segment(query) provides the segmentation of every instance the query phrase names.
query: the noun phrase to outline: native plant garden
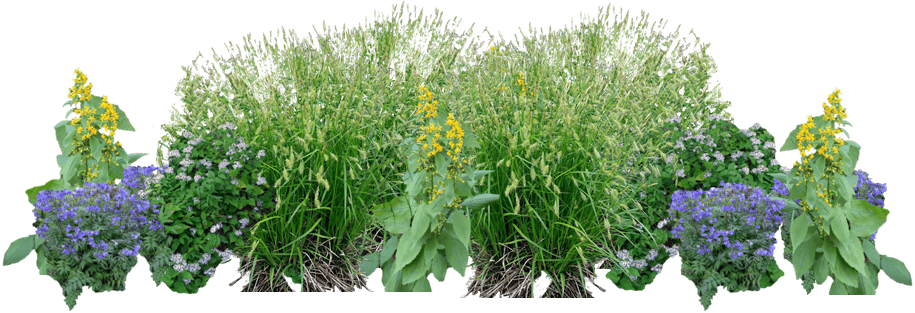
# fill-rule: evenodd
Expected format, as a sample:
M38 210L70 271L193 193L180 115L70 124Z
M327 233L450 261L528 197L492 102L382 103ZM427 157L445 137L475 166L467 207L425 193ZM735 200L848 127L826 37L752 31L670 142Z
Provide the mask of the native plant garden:
M286 29L224 45L229 55L199 56L187 65L175 91L182 101L161 126L163 133L153 166L130 166L145 154L129 154L114 137L116 132L134 130L123 109L93 94L86 75L77 69L64 120L53 127L61 152L57 159L61 177L25 191L35 216L35 233L10 243L3 265L18 263L35 250L40 274L56 279L71 310L85 285L94 292L126 290L126 276L141 256L148 261L152 280L178 293L196 293L233 257L242 261L237 271L248 278L245 292L304 291L352 291L365 287L368 275L381 275L385 292L432 292L429 275L442 282L449 268L463 276L467 267L474 270L466 293L486 297L592 297L587 288L601 268L617 288L643 292L680 255L682 277L696 285L699 302L708 310L720 286L729 291L759 291L793 275L807 291L831 278L830 294L875 294L880 271L898 283L911 285L911 275L902 261L877 252L875 236L890 214L884 204L886 187L854 167L861 155L861 145L850 140L839 90L829 94L821 116L810 116L786 138L776 138L758 123L741 130L727 111L730 106L710 79L717 66L696 34L665 30L666 22L606 9L564 29L530 29L511 40L474 27L459 32L459 21L401 6L365 25L345 28L324 27L305 37ZM787 168L774 158L778 141L782 151L798 150L802 160ZM775 261L775 244L781 240L793 269L780 269ZM532 282L545 274L550 282L545 294L535 294Z

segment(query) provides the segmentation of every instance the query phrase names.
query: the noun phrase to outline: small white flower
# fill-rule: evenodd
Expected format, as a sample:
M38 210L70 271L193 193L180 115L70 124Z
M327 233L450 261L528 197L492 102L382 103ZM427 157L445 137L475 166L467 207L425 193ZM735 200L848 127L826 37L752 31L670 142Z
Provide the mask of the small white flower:
M195 163L192 160L185 158L179 164L184 167L187 167Z
M265 156L265 152L264 150L260 150L257 154L256 156L257 158L261 158L261 157Z
M219 163L218 168L221 170L225 169L230 163L228 160L224 160Z
M764 149L770 149L775 150L776 148L776 144L774 142L768 141L764 143Z
M235 161L233 165L233 169L237 169L242 167L242 165L239 161Z
M180 151L176 150L170 150L168 154L168 156L169 158L178 157L180 156Z
M678 169L680 170L677 170L675 174L677 174L675 175L682 178L685 177L685 173L683 169Z
M239 184L238 183L235 178L232 178L231 180L231 184L235 185Z
M170 174L174 173L174 172L173 168L169 167L164 170L164 173Z
M773 158L770 162L770 166L778 166L779 164L777 160Z
M182 149L182 152L188 154L190 154L193 150L193 146L189 145Z
M701 160L706 161L710 161L710 157L709 157L708 153L703 153L701 157L700 158Z
M707 171L704 175L705 178L711 177L712 175L711 171Z
M257 185L262 185L266 183L266 179L264 177L260 177L260 175L257 180Z
M744 173L746 175L750 174L749 173L749 168L745 166L746 167L741 168L740 171Z
M754 123L751 127L750 129L756 130L762 127L761 126L759 123Z
M725 157L720 151L715 151L712 156L719 161L724 161Z

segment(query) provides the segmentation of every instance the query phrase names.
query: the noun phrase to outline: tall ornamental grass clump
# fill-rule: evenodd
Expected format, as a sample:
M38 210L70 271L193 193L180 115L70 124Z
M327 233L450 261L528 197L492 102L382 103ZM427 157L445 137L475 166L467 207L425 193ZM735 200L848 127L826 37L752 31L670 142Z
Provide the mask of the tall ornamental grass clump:
M730 292L755 291L771 286L785 273L778 268L773 256L776 240L774 236L782 222L784 201L769 198L765 189L734 183L721 182L718 188L713 187L706 191L701 189L691 191L679 190L673 193L669 212L673 227L671 234L682 241L680 251L683 261L681 273L696 285L701 304L707 310L720 285Z
M481 183L481 191L501 195L499 200L471 217L475 274L468 292L486 296L533 297L532 282L544 271L552 280L546 297L588 297L584 282L594 277L594 264L604 259L619 263L614 252L633 240L655 240L656 230L644 223L647 208L638 202L638 191L648 188L649 178L660 175L656 164L665 143L663 120L678 115L687 120L707 119L710 114L721 114L729 104L718 100L718 91L709 87L707 81L715 65L697 39L695 52L675 31L669 37L660 33L664 24L649 24L646 14L634 19L601 9L596 19L585 19L578 25L548 32L533 30L511 41L493 37L473 48L481 55L467 61L466 70L445 86L452 92L442 94L442 100L463 116L470 116L469 127L479 136L481 148L477 151L477 163L492 171Z
M803 280L803 285L809 294L814 284L823 284L828 277L832 278L829 294L834 295L874 295L878 286L878 274L882 271L896 282L911 286L911 275L902 261L877 252L874 237L880 227L886 222L889 211L864 199L858 199L855 190L861 177L854 170L862 147L854 141L841 138L840 133L850 136L843 126L850 126L837 89L828 96L828 103L823 104L823 114L815 117L809 115L806 122L797 126L789 135L782 147L782 151L798 150L802 157L787 174L777 174L772 176L786 184L787 194L785 201L790 213L785 222L789 226L790 256L796 277Z
M325 27L303 39L291 31L254 41L249 35L241 45L226 45L232 55L226 59L214 53L214 63L201 67L196 62L185 68L187 75L176 88L185 105L164 128L168 130L186 129L197 136L203 128L230 122L238 127L235 133L247 142L257 142L267 150L259 168L268 184L276 190L275 210L253 226L251 242L236 252L244 256L243 269L253 275L245 291L269 291L290 290L281 276L289 277L305 291L352 290L365 286L365 279L357 267L362 257L381 248L382 231L372 218L371 210L399 196L406 166L399 151L403 136L414 123L406 117L418 95L416 86L425 84L435 91L441 89L425 82L443 81L443 75L450 74L467 36L456 31L457 20L444 20L441 13L424 14L400 5L389 16L378 15L376 19L358 27L341 29ZM161 142L166 146L177 139L168 136Z

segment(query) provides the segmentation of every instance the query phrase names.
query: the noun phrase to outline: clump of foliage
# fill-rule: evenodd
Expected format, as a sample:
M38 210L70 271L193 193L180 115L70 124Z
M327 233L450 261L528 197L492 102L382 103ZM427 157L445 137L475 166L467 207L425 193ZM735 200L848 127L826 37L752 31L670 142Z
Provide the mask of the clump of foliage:
M437 84L446 75L452 75L458 53L468 40L466 34L455 31L458 22L443 19L441 13L426 14L400 5L388 15L380 15L360 27L316 29L314 34L302 38L291 31L266 35L260 43L247 36L243 43L226 45L231 55L224 57L214 54L214 63L186 66L187 77L179 82L177 90L185 106L165 129L193 129L230 122L238 126L237 135L249 142L258 142L267 148L260 167L263 177L276 189L275 208L259 225L250 243L242 247L244 270L254 275L245 291L286 290L284 276L288 277L304 291L352 290L365 286L365 277L360 273L358 264L362 257L379 249L382 238L371 211L401 194L402 173L407 170L399 146L412 123L403 113L411 109L408 103L417 98L415 86L424 85L431 90L442 90ZM165 138L162 142L166 145L174 138Z
M649 22L646 15L633 18L602 9L596 19L583 19L580 25L549 31L533 29L511 41L493 37L486 45L479 44L474 50L483 52L447 85L441 99L455 107L454 113L474 117L468 126L481 138L476 161L494 171L482 182L481 191L501 194L499 200L471 217L472 237L479 248L472 253L476 276L470 286L470 292L488 296L500 294L533 297L531 284L543 271L553 280L546 297L586 297L590 295L583 285L595 276L593 264L608 259L610 264L623 262L614 253L631 242L646 238L660 244L653 235L654 226L641 223L648 208L638 202L638 192L650 184L650 178L661 174L653 163L662 160L660 150L665 143L663 120L678 114L693 119L704 119L710 114L722 112L729 104L718 100L718 91L707 84L715 65L696 38L695 52L677 32L662 34L662 27ZM502 260L506 255L514 259L494 265L490 260Z
M142 189L132 188L128 179L144 179L137 167L130 167L124 174L128 176L121 184L114 186L104 183L86 183L85 187L72 190L47 190L39 192L34 210L36 231L34 242L25 238L18 240L11 247L11 251L19 245L31 250L34 246L38 256L38 266L41 274L50 276L61 285L66 304L72 310L85 285L95 292L125 290L126 276L137 262L137 256L142 248L154 247L156 242L150 242L149 238L157 238L164 230L157 217L159 210L147 200Z
M668 237L670 229L665 208L669 207L671 196L678 190L706 190L722 183L737 183L766 190L772 187L773 179L768 173L780 173L781 169L776 159L774 137L757 123L746 129L740 129L724 116L713 114L701 125L676 116L666 119L663 128L669 132L672 145L665 147L663 155L664 163L659 165L660 176L655 178L651 186L640 193L640 202L646 209L646 217L640 223L656 226L651 236L638 237L618 251L637 261L645 260L645 266L622 266L612 268L608 275L615 284L626 290L642 290L660 272L650 270L664 263L670 254L661 253L659 257L654 257L658 252L672 251L672 247L678 246L678 239ZM634 262L635 265L641 265L643 262Z
M91 94L92 85L84 73L77 69L75 73L74 84L69 93L70 100L64 103L64 107L73 105L77 107L67 113L67 118L72 112L77 114L74 118L57 123L54 128L59 146L62 154L57 156L57 163L60 168L60 177L49 181L42 185L25 190L29 202L35 207L38 202L38 194L44 191L53 191L72 190L90 183L101 184L113 184L116 179L124 178L125 168L145 154L127 154L119 142L115 141L113 137L116 130L134 130L124 112L118 106L108 102L107 96L99 97ZM43 250L44 239L30 235L13 241L4 256L3 266L19 262L34 250L38 253ZM39 262L38 266L41 272L45 274L43 262ZM35 222L34 226L39 227L41 223Z
M385 291L432 291L427 277L431 272L438 281L444 281L449 266L463 276L468 261L471 227L466 209L479 209L497 200L499 195L489 194L474 195L473 190L477 182L491 171L475 170L471 162L473 149L480 148L474 133L464 130L451 112L446 117L438 112L438 101L434 99L432 92L421 86L420 99L412 115L419 120L419 132L405 139L402 145L408 169L404 177L405 191L403 196L394 199L374 211L375 218L393 236L385 242L382 250L368 255L361 265L362 271L369 275L378 267L382 268Z
M860 199L877 195L869 190L878 188L869 185L858 188L860 176L854 169L859 157L861 146L855 142L838 137L839 133L849 134L842 126L850 126L837 89L827 97L828 103L823 103L823 114L815 117L809 115L806 123L798 125L791 133L780 151L799 150L801 158L787 174L772 175L785 183L787 191L786 204L790 209L786 222L790 227L790 257L797 279L804 279L803 286L809 293L814 283L823 284L828 276L833 280L830 290L831 295L858 294L875 294L878 283L878 273L882 270L896 282L911 286L911 275L903 262L877 252L873 237L886 220L889 211L874 204L872 199ZM864 196L857 194L856 189L865 192Z
M227 123L198 137L189 132L170 134L178 138L169 146L168 163L155 177L156 181L150 185L150 192L154 197L151 202L161 207L160 218L169 237L168 244L171 252L169 262L161 269L153 269L154 274L163 271L158 278L172 290L181 293L196 293L215 273L217 265L230 261L233 252L244 246L254 224L273 207L274 194L264 177L260 176L260 160L265 154L264 150L257 151L246 144L244 140L233 134L234 125Z
M784 202L769 198L764 189L737 183L722 183L719 188L711 188L707 191L677 191L673 194L670 213L673 237L679 238L682 244L681 253L683 260L681 273L692 281L698 289L701 303L707 310L719 286L724 286L730 293L749 290L756 291L773 285L784 273L778 267L773 256L776 240L774 236L782 222Z

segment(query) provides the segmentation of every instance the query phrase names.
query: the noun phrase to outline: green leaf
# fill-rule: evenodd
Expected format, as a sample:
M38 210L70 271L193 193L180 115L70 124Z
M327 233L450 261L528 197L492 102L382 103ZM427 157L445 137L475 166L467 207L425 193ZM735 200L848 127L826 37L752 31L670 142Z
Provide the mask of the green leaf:
M825 257L818 257L815 262L813 268L815 279L817 284L821 284L825 282L825 280L828 276L830 271L830 267L829 263Z
M101 151L104 146L100 140L98 136L94 136L90 137L89 142L91 157L92 158L96 160L101 160Z
M854 186L849 181L849 177L838 177L835 180L838 188L837 193L840 198L845 200L847 205L848 200L853 199L854 195ZM857 180L857 175L847 175L852 176Z
M839 280L834 280L830 288L829 293L831 295L848 295L845 285L838 281Z
M426 170L422 170L417 173L413 174L409 174L409 179L407 182L407 186L406 190L407 194L410 198L416 197L422 189L424 181L427 175Z
M473 180L476 181L480 181L480 178L488 174L494 172L490 170L477 170L473 172Z
M394 270L398 271L404 268L408 264L414 260L421 251L423 242L429 237L429 234L427 226L422 227L412 227L406 232L401 237L397 247L395 266ZM425 216L425 214L421 214L420 216Z
M486 193L484 194L480 194L464 200L461 204L463 206L472 209L477 209L482 208L498 200L500 196L493 194Z
M452 268L464 277L464 273L467 266L469 255L468 249L464 247L462 243L458 240L447 236L442 236L439 243L445 246L446 259Z
M39 270L39 274L42 275L47 275L46 271L48 263L47 258L44 254L43 249L36 247L35 249L37 256L36 264Z
M844 215L839 211L840 214L834 218L829 223L833 234L839 241L837 247L842 258L853 268L859 272L865 271L864 258L864 253L859 238L852 235L848 229L848 225ZM857 287L856 283L850 283L846 282L846 284Z
M376 218L385 230L393 234L402 234L410 228L410 223L412 214L411 211L410 206L406 197L398 197L382 205L379 208L373 211Z
M833 272L836 279L847 285L858 288L858 272L853 268L842 258L837 258L837 262L833 265Z
M135 131L134 127L132 125L124 112L120 109L118 105L112 105L115 110L118 114L117 129L129 131Z
M455 194L460 197L464 197L464 198L472 196L472 190L470 184L465 181L455 180L454 183Z
M465 247L469 249L470 245L471 225L466 213L461 210L456 210L453 214L452 221L454 229L455 234L460 242L464 244Z
M399 236L395 237L392 237L385 242L379 257L379 265L384 265L388 261L389 261L394 254L398 245L399 240Z
M858 237L868 237L875 232L886 222L889 211L883 208L872 205L865 200L854 199L845 204L843 212L851 226L851 234Z
M61 175L62 179L65 183L69 183L77 173L77 167L79 164L79 157L70 157L64 167L61 167ZM82 185L81 182L77 182L77 185Z
M26 191L27 196L30 203L34 206L37 202L37 194L44 190L61 190L65 189L65 185L63 181L59 179L50 180L43 185L34 187L27 190Z
M791 224L790 233L791 241L793 247L797 248L803 242L807 239L806 237L808 232L809 224L808 218L806 213L801 213L801 215L795 217Z
M795 129L791 131L786 140L780 149L780 151L789 151L798 149L797 133L800 131L802 124L798 124Z
M431 286L427 278L425 276L417 281L416 282L411 291L414 292L431 292Z
M464 136L464 146L468 147L469 148L479 148L481 147L475 135L471 132L467 131Z
M761 281L760 288L765 288L771 286L781 277L785 274L778 266L775 260L771 260L767 268L767 274L761 276L767 281L763 284Z
M838 257L838 252L832 239L827 237L824 241L822 247L824 254L824 256L830 264L835 264Z
M433 258L431 266L432 271L435 278L439 281L444 281L447 271L448 265L445 257L442 252L436 252Z
M31 235L24 237L20 238L11 243L4 255L3 261L3 265L5 266L16 263L24 259L34 250L35 244L34 237L35 239L36 235Z
M881 267L881 261L880 256L876 251L874 243L868 240L864 240L862 243L862 247L864 251L865 255L870 263L875 265L879 270Z
M139 159L144 156L148 154L146 153L135 153L131 154L128 154L128 164L132 164Z
M843 158L842 162L850 168L854 169L859 158L861 146L854 141L850 140L847 140L842 148L848 147L847 152L848 158ZM845 174L851 174L850 172Z
M791 261L793 263L796 275L796 278L800 279L805 272L809 271L814 262L815 251L819 244L819 237L814 237L795 246Z
M367 255L366 257L360 264L360 270L365 276L369 276L377 269L379 265L378 258L378 252Z
M886 274L892 279L898 283L910 286L912 285L912 281L910 273L903 262L899 260L885 255L881 255L881 267Z

